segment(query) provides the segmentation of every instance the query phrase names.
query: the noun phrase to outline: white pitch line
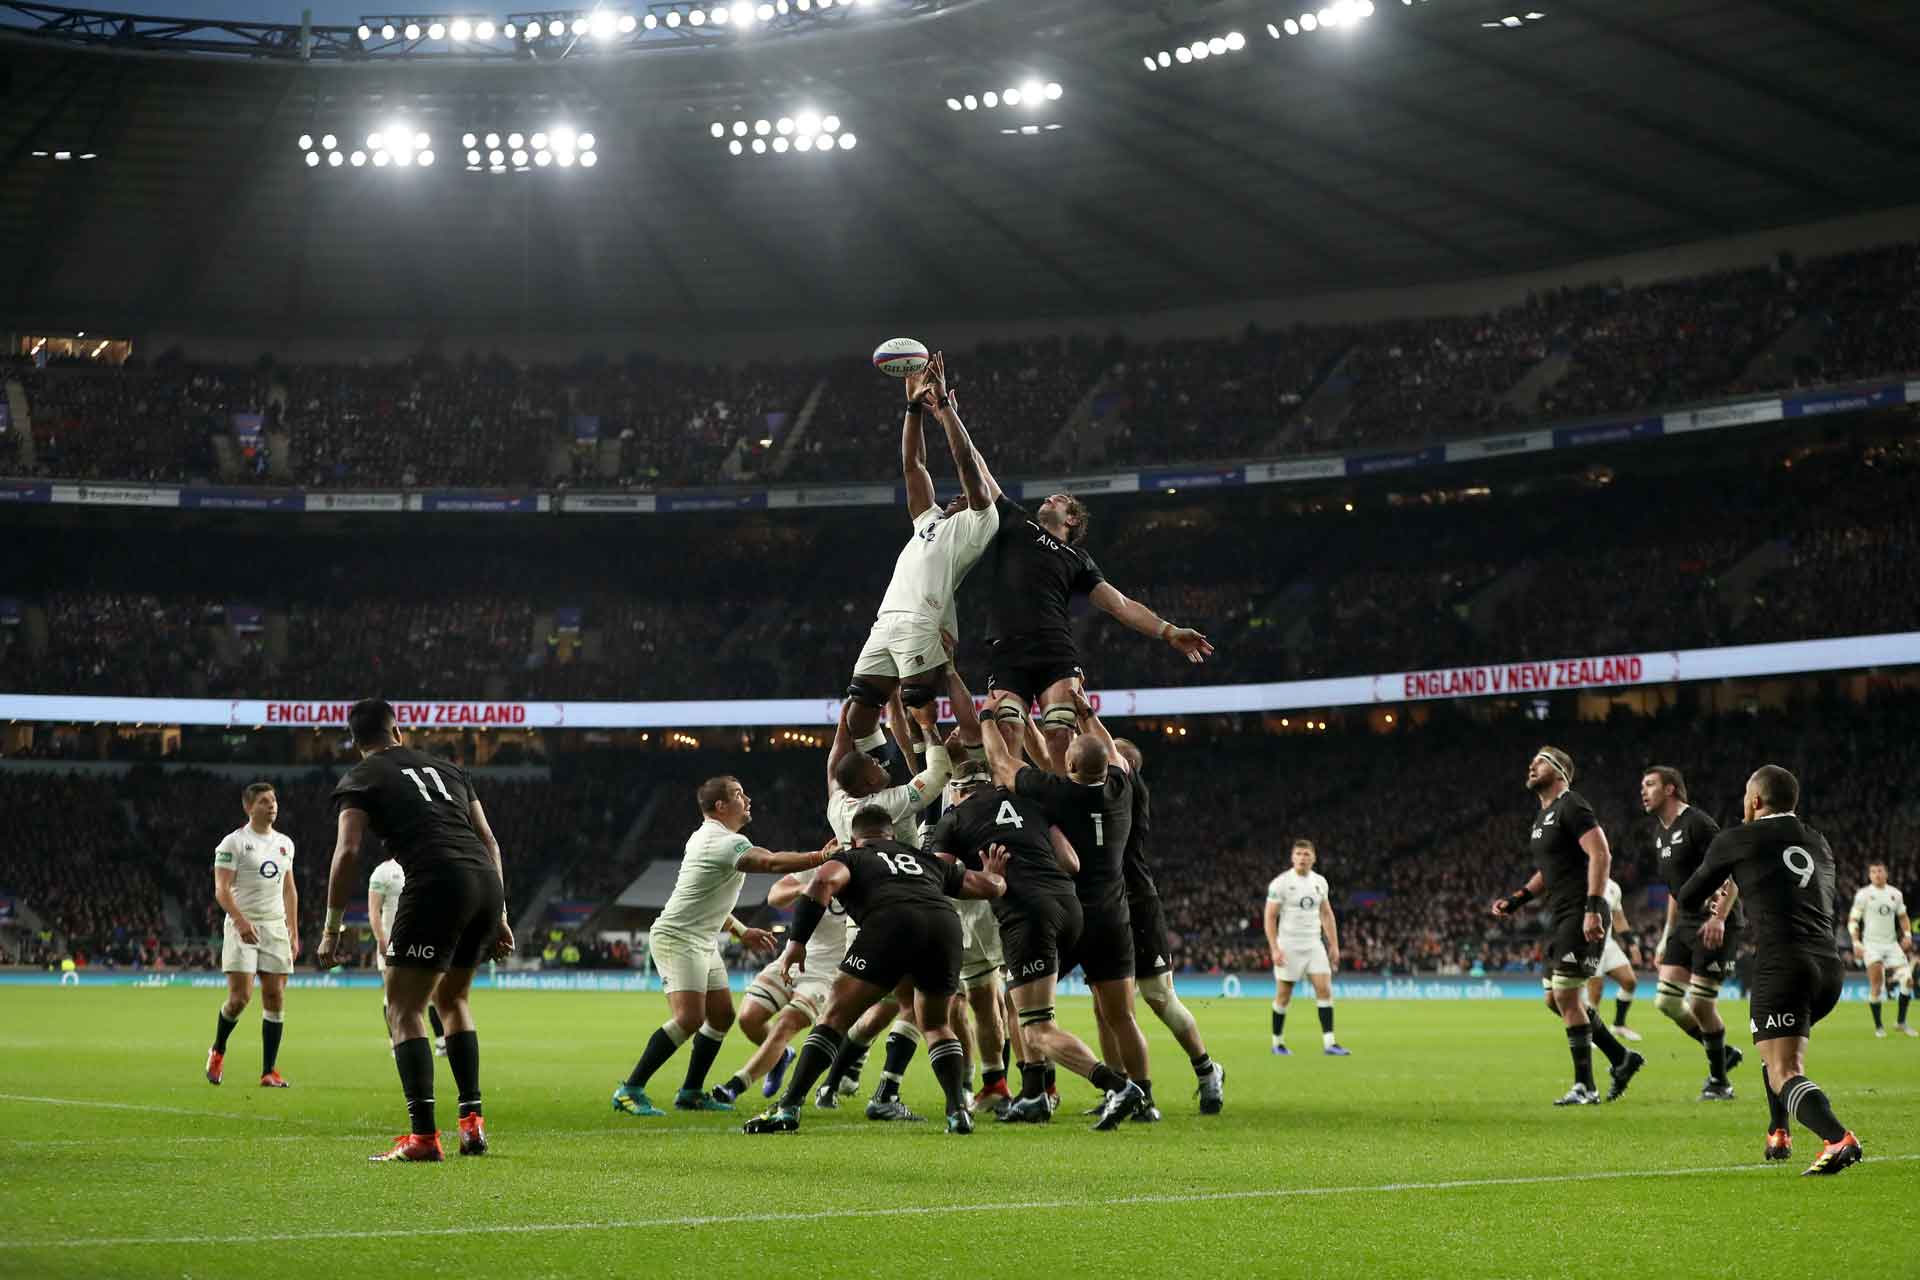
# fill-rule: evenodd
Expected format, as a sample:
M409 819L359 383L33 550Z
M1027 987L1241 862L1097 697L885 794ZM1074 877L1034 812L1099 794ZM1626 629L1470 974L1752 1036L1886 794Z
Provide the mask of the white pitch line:
M1093 1199L835 1209L801 1212L778 1212L536 1224L480 1224L439 1228L383 1228L218 1236L117 1237L47 1240L0 1240L0 1250L115 1248L157 1245L238 1245L356 1239L535 1234L785 1223L955 1214L1071 1210L1455 1190L1594 1182L1653 1177L1675 1177L1754 1172L1771 1166L1748 1163L1684 1169L1617 1171L1333 1187L1284 1188L1180 1194L1159 1194ZM1920 1161L1920 1154L1869 1157L1876 1162Z
M131 1104L97 1100L0 1093L0 1102L12 1102L139 1112L223 1119L269 1121L284 1124L303 1124L316 1122L305 1118L280 1116L268 1114L251 1114L168 1107L149 1104Z

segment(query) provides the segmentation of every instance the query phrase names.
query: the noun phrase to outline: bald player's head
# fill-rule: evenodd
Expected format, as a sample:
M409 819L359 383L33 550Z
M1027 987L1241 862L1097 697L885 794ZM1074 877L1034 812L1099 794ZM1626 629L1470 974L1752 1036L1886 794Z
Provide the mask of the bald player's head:
M1090 734L1077 735L1070 743L1066 755L1066 762L1069 774L1078 781L1096 781L1105 779L1109 765L1109 755L1106 742Z
M1133 773L1137 776L1142 772L1144 763L1142 754L1134 742L1126 738L1115 738L1114 742L1115 748Z

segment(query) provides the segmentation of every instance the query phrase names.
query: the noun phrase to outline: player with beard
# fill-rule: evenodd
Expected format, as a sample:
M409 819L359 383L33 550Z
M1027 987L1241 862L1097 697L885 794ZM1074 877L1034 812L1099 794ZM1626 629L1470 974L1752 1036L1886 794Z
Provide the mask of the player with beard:
M1665 926L1658 950L1656 1007L1704 1049L1710 1073L1699 1097L1701 1101L1733 1100L1728 1073L1744 1059L1740 1049L1726 1045L1726 1029L1716 1004L1722 982L1733 973L1735 955L1747 921L1735 886L1730 883L1698 913L1683 912L1672 890L1692 877L1720 829L1712 817L1689 803L1687 785L1680 769L1655 764L1644 771L1640 787L1642 808L1655 819L1654 841L1659 864L1658 876L1670 889Z
M1749 997L1751 1031L1762 1061L1762 1076L1769 1106L1769 1126L1764 1153L1768 1161L1790 1157L1789 1114L1824 1139L1823 1151L1803 1173L1809 1176L1834 1175L1864 1159L1860 1142L1836 1117L1823 1090L1803 1074L1811 1028L1836 1006L1844 980L1834 946L1835 864L1827 839L1796 816L1800 785L1790 771L1775 765L1763 765L1748 780L1743 803L1744 823L1717 836L1702 863L1676 893L1683 910L1699 911L1731 875L1750 910L1756 955Z
M1599 1104L1592 1071L1592 1050L1597 1044L1612 1064L1608 1102L1620 1097L1646 1061L1640 1054L1625 1049L1584 1002L1585 981L1598 971L1606 932L1607 903L1603 892L1611 870L1610 846L1589 803L1572 788L1575 767L1568 753L1546 745L1533 755L1525 783L1539 803L1531 829L1530 858L1537 867L1523 887L1492 902L1495 917L1510 916L1524 903L1544 892L1552 920L1548 957L1550 1004L1563 1021L1574 1070L1574 1084L1555 1106Z

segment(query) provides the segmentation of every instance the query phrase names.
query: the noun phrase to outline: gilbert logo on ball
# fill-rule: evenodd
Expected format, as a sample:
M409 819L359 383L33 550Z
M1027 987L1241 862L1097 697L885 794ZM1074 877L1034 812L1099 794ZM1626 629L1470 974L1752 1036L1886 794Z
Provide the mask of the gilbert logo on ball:
M928 363L929 353L925 344L916 339L900 337L887 340L878 346L873 353L873 362L876 368L892 377L903 377L923 371Z

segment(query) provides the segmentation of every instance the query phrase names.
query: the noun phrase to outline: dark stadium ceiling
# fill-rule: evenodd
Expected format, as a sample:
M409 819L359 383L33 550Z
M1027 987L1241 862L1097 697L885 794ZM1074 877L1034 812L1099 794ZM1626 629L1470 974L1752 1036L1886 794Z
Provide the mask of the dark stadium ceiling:
M10 328L288 336L731 330L811 323L1083 315L1485 276L1920 201L1920 30L1898 0L1489 0L1383 0L1364 23L1274 39L1266 31L1305 6L1232 0L871 0L833 22L682 40L481 57L419 45L411 56L220 56L170 50L165 40L88 43L39 32L46 8L0 2L0 319ZM563 124L594 134L597 163L494 173L468 171L461 134L533 132ZM776 154L751 125L808 110L837 116L857 148ZM354 165L347 154L396 120L430 136L434 166ZM950 111L946 101L1037 81L1064 87L1043 106ZM1152 71L1141 60L1234 31L1245 47ZM332 133L343 161L309 166L297 139ZM750 126L739 157L727 153L735 120ZM502 23L525 8L462 13ZM638 16L670 5L607 5Z

